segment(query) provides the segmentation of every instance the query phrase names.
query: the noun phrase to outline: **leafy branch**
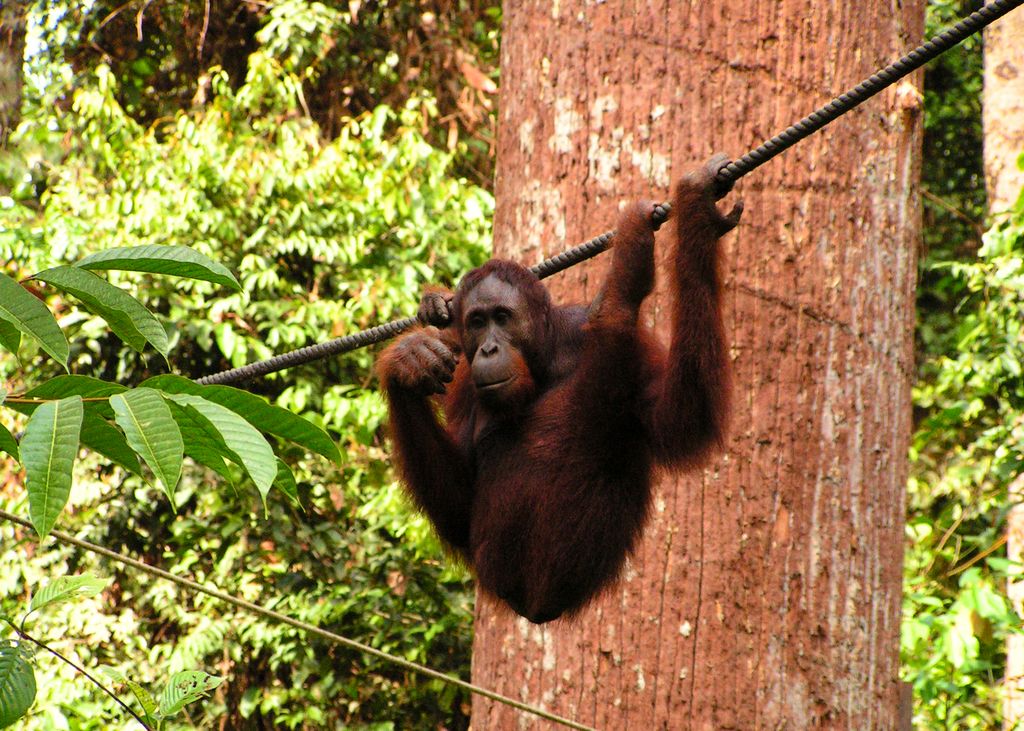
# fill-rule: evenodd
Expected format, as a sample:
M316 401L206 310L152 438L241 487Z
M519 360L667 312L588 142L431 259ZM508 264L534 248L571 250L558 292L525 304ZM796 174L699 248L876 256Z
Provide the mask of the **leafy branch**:
M33 664L36 655L26 643L45 650L75 669L110 697L147 730L159 729L164 720L177 714L186 705L204 696L220 684L223 679L198 671L182 671L169 677L158 704L144 687L114 671L107 671L114 679L125 683L137 698L143 709L141 716L99 679L77 663L28 632L25 626L30 615L50 606L95 596L106 589L110 581L87 575L57 577L34 594L27 610L18 624L7 617L1 617L15 632L17 640L0 640L0 728L4 728L23 718L33 703L36 693L36 685Z
M0 448L23 466L32 526L40 538L50 533L67 503L72 485L72 469L82 444L145 480L152 474L173 504L185 456L235 483L234 465L255 484L265 506L268 492L276 486L291 500L297 503L296 480L264 434L297 444L336 463L342 455L326 432L305 419L249 393L224 386L201 386L181 376L162 375L134 387L69 373L44 382L13 398L0 389L0 403L28 418L19 440L0 423ZM114 334L137 351L151 346L167 360L169 345L168 333L158 317L128 293L93 274L93 270L118 269L200 279L240 290L231 272L186 246L146 246L110 249L83 258L73 266L50 268L20 283L0 272L0 346L17 355L25 335L69 371L70 345L55 317L27 285L37 279L78 299L84 307L105 320ZM16 638L0 641L0 729L24 717L36 697L33 646L44 649L79 671L147 729L159 729L163 721L219 685L222 679L194 670L177 672L168 681L158 701L138 682L115 673L107 673L128 687L144 709L139 715L94 675L26 630L30 615L56 603L98 595L109 583L89 576L57 577L35 595L19 624L4 616Z
M70 374L51 379L18 397L5 398L0 391L0 403L29 417L19 442L4 425L0 425L0 449L24 464L31 519L40 538L53 528L70 495L72 469L80 443L142 478L152 474L174 507L176 490L186 456L234 484L233 463L254 483L264 503L275 484L293 501L295 480L285 463L275 455L263 432L291 441L334 462L340 462L340 452L327 433L310 422L247 392L223 386L204 387L176 375L155 376L134 389L90 377ZM50 268L27 279L38 279L81 299L82 305L104 319L125 343L141 351L147 343L167 358L167 334L156 316L131 295L94 275L92 270L117 269L192 278L240 289L231 272L188 247L146 245L101 251L81 259L74 266ZM0 345L17 350L24 334L68 369L69 345L55 318L29 290L9 277L0 273L0 294L6 294L0 307Z

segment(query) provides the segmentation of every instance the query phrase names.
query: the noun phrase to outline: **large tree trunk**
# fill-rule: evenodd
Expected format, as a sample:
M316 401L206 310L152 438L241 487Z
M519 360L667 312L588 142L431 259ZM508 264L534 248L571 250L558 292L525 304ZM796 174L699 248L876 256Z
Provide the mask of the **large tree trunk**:
M736 387L732 434L725 454L705 471L661 481L645 538L616 589L574 623L537 627L499 615L482 597L478 603L473 661L473 681L603 729L895 728L899 702L897 678L906 456L910 426L920 127L915 94L890 90L742 180L736 190L748 205L738 230L726 237L727 326L732 342ZM922 0L899 3L713 2L529 1L505 4L494 254L529 264L612 227L621 200L668 197L671 180L720 149L736 157L919 42L923 23ZM592 299L609 261L606 256L556 277L551 287L558 302ZM478 730L548 727L480 697L473 699L473 727ZM666 294L659 288L644 319L666 336Z
M1004 708L1004 730L1020 731L1024 719L1024 634L1012 634L1007 637ZM1024 494L1024 474L1020 474L1011 484L1008 491L1010 501L1014 504L1007 517L1007 558L1019 564L1024 558ZM1018 614L1024 617L1024 582L1018 578L1008 580L1007 585L1008 596Z
M1011 208L1024 187L1024 173L1016 163L1024 150L1024 17L1024 9L1009 14L988 28L985 33L983 110L984 164L989 211L997 216ZM1024 718L1024 635L1012 635L1007 639L1006 690L1004 709L1004 729L1019 728ZM1016 504L1008 513L1008 536L1007 555L1011 560L1020 561L1024 550L1024 474L1009 487L1009 498ZM1024 581L1010 580L1007 593L1018 613L1024 616Z
M0 3L0 150L5 149L9 133L19 124L22 93L22 66L25 46L26 16L27 10L26 3L19 0Z
M989 209L994 213L1005 212L1017 199L1024 184L1024 173L1017 164L1018 158L1024 151L1024 49L1024 10L1017 9L985 30L983 111L984 163Z

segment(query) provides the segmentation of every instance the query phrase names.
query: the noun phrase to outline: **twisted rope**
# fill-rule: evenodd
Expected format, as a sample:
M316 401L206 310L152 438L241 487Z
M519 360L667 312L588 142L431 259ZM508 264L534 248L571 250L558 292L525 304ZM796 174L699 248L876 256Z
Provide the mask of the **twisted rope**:
M409 317L393 321L353 334L305 347L258 362L203 377L195 381L201 385L224 384L253 378L306 363L347 352L390 339L414 326L418 321L416 317Z
M854 108L890 85L914 71L1022 4L1024 0L994 0L893 63L861 82L857 86L836 98L721 170L716 180L722 183L733 182Z
M938 56L1022 4L1024 0L994 0L859 84L722 169L716 178L716 184L726 188L740 178ZM390 322L358 333L304 348L249 365L200 378L197 382L204 385L228 383L252 378L319 359L340 354L389 339L414 326L418 320L413 317ZM615 231L608 231L530 268L539 278L543 279L593 257L607 249ZM653 218L656 228L668 218L669 204L663 203L656 208Z

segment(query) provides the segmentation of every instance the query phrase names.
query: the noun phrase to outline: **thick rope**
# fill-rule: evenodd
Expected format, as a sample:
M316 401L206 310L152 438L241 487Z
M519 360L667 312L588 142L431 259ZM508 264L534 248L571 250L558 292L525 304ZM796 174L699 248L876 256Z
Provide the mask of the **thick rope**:
M393 321L350 335L305 347L248 365L199 378L196 382L202 385L222 384L246 380L317 360L351 351L392 338L414 326L419 321L414 317Z
M196 582L173 574L88 541L76 538L63 532L54 530L48 534L63 544L71 545L104 557L155 577L167 580L189 591L204 594L274 622L288 625L331 642L375 657L405 669L458 687L464 690L570 728L582 731L595 731L595 729L475 685L438 671L377 649L371 646L277 612L218 590L206 587ZM0 518L32 530L30 522L0 508Z
M1012 10L1023 4L1024 0L994 0L859 84L722 169L715 180L720 186L727 187L740 178L836 119ZM416 318L406 318L351 335L294 351L246 366L206 376L196 381L201 384L221 384L252 378L319 359L340 354L394 337L417 323ZM593 257L606 250L615 232L609 231L542 262L530 269L542 279ZM654 218L657 227L666 219L659 217L659 212L668 213L668 204L661 204Z
M733 182L854 108L890 85L914 71L1022 4L1024 0L994 0L893 63L863 81L851 90L841 95L721 170L716 179L722 183Z

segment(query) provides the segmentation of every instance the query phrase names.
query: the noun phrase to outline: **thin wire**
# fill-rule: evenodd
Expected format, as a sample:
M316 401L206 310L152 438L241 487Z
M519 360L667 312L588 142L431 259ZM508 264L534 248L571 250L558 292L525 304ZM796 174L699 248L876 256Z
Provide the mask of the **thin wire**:
M152 731L152 727L133 709L115 693L103 683L83 667L50 646L31 635L16 625L9 622L8 623L18 637L32 643L41 649L53 655L80 673L114 701L128 714L134 718L143 728Z
M48 534L60 542L78 547L156 577L170 581L188 590L204 594L275 622L288 625L331 642L378 658L403 668L451 685L578 731L596 731L595 729L475 685L425 666L385 652L360 642L296 619L218 590L206 587L194 581L176 575L85 540L79 539L60 531L54 530ZM32 523L4 510L0 510L0 518L32 530Z
M1022 4L1024 0L994 0L856 86L722 169L716 178L716 183L724 188L862 103L882 90ZM394 337L417 323L417 318L406 318L348 336L294 351L242 367L202 377L196 381L203 385L229 383L252 378L319 359L340 354ZM606 250L615 232L609 231L542 262L530 269L542 279L593 257ZM667 216L668 204L661 204L661 208Z

